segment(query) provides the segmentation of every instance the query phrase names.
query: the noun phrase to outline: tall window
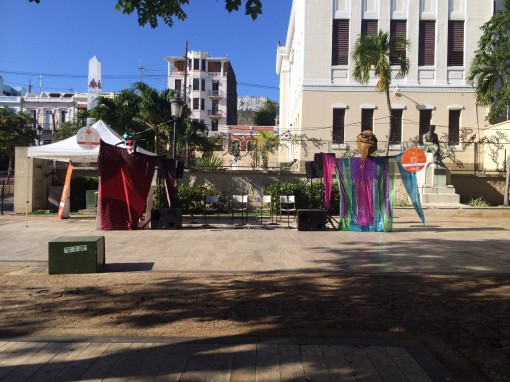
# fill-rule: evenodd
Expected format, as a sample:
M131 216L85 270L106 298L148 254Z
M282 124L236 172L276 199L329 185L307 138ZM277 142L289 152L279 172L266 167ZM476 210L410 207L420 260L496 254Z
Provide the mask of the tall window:
M201 110L205 110L205 99L201 98L200 101L200 108Z
M431 66L435 65L435 21L422 20L420 21L419 38L419 49L418 66Z
M448 66L464 66L464 21L449 21L448 28Z
M193 70L200 70L200 59L196 58L194 59L193 60Z
M196 78L194 78L193 81L193 90L200 90L199 85L200 87L200 79Z
M339 109L333 109L333 127L332 132L333 136L332 139L333 144L341 144L345 143L344 138L345 116L345 108Z
M200 98L193 98L193 110L199 110L199 108Z
M405 20L391 20L390 29L390 36L395 37L403 38L407 38L406 30L407 28L407 21ZM400 61L397 57L391 56L390 59L390 63L393 65L400 65Z
M361 29L361 34L366 34L370 35L375 36L378 34L378 20L371 20L366 19L362 20Z
M402 128L402 122L403 110L401 109L392 109L391 114L392 118L391 119L391 129L390 142L388 143L395 145L397 144L401 144Z
M202 59L202 65L201 70L204 71L206 70L206 60L204 59Z
M211 131L218 131L218 120L214 119L212 120L211 121Z
M453 146L459 145L460 141L460 120L461 110L449 110L449 114L448 137L448 145Z
M347 65L349 57L349 20L344 20L336 19L333 20L332 43L332 65Z
M422 144L423 142L422 138L423 134L427 133L429 130L432 114L432 110L420 110L420 114L419 133L419 143Z
M361 131L368 130L373 131L373 117L374 109L362 109L362 111L361 118L362 116L361 125Z
M182 80L180 79L176 79L175 82L175 90L179 90L180 92L182 85Z
M205 91L205 79L201 79L201 90L204 91Z

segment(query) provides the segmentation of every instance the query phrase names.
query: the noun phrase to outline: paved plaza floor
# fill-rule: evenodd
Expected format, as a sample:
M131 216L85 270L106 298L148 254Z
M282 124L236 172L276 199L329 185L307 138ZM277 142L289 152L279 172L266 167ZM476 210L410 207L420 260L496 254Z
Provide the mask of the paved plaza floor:
M483 218L426 215L427 221L424 226L415 215L395 217L394 231L389 233L339 232L330 228L322 231L297 231L294 221L288 228L286 220L277 225L248 224L239 228L226 221L204 227L199 219L185 219L180 230L98 231L93 217L79 216L59 221L55 216L33 216L5 215L0 217L0 264L10 264L11 274L48 273L48 242L62 236L104 236L106 244L106 263L103 272L255 273L260 272L311 272L359 274L385 273L510 275L510 258L508 254L510 221L504 214ZM101 380L258 381L300 380L306 381L452 381L452 377L421 344L412 341L329 339L291 339L227 338L109 338L24 337L20 338L0 338L0 380L11 381Z

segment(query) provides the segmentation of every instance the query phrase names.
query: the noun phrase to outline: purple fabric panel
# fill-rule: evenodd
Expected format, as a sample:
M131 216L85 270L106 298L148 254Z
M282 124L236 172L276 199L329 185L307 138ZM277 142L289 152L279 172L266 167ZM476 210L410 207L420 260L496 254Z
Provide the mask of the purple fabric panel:
M351 158L351 170L353 181L357 182L363 179L377 179L377 161L369 157L365 162L364 168L362 165L361 158Z
M355 181L355 187L357 206L358 210L356 222L359 226L370 226L374 224L374 217L373 194L373 183L371 179L360 179Z
M330 204L331 198L332 180L332 176L336 162L336 158L335 157L325 154L322 155L324 174L324 205L327 210Z

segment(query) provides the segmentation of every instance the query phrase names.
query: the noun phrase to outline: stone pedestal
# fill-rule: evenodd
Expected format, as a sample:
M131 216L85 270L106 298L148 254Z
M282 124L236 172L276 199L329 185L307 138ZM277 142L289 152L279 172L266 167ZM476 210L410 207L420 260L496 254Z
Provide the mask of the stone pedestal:
M420 201L423 206L429 206L438 205L445 206L460 205L460 195L455 193L455 189L453 185L450 184L450 171L448 168L438 165L433 162L433 156L431 153L427 153L427 163L424 169L423 169L417 173L417 178L420 195Z

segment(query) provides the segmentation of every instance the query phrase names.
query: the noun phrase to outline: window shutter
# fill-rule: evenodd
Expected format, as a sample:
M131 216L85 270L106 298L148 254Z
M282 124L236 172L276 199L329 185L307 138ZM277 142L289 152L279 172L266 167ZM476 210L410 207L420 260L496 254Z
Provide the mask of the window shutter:
M407 37L406 31L407 27L407 20L391 20L390 29L390 36L393 36L406 39ZM391 55L390 60L391 65L400 65L400 60L396 57L392 56Z
M453 146L455 145L459 145L460 141L460 133L459 129L460 125L460 116L461 110L450 110L449 113L449 122L448 141L449 145Z
M343 144L344 142L344 129L345 113L345 109L333 109L333 129L332 133L333 135L333 139L332 139L334 144Z
M464 21L449 21L448 36L448 66L463 66L464 64L463 58L464 54Z
M366 34L370 35L375 36L378 34L378 20L362 20L361 33L362 34Z
M432 114L432 110L420 110L420 114L419 135L419 143L423 145L423 141L422 136L429 131L430 123Z
M392 114L391 125L391 129L390 144L400 144L401 142L402 130L402 122L403 110L401 109L393 109L391 113Z
M362 109L361 131L368 130L373 131L373 115L374 109Z
M435 63L435 21L420 21L419 42L419 66L433 66Z
M349 51L349 20L345 20L335 19L333 20L332 59L332 65L348 65Z

